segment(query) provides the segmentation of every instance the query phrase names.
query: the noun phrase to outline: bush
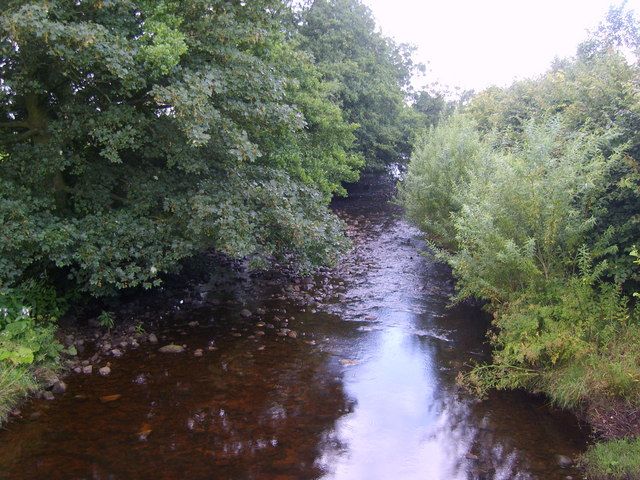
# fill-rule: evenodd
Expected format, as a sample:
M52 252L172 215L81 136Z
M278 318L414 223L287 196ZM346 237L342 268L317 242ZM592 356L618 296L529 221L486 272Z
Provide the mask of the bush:
M57 297L54 289L40 282L29 281L17 289L0 291L0 424L5 418L12 407L22 398L37 388L38 383L34 375L36 368L55 368L62 346L55 340L56 320L65 310L65 303Z
M459 298L478 297L496 304L513 300L523 291L564 273L571 263L594 221L590 211L581 207L582 203L597 193L596 183L601 174L604 162L598 151L598 137L573 134L565 129L560 119L554 119L542 124L527 123L521 144L509 150L495 150L490 154L486 154L464 175L463 188L445 179L443 191L450 192L460 188L455 197L459 207L449 212L457 249L452 255L442 255L452 266L458 280ZM433 221L440 222L444 215L436 209ZM406 188L415 189L420 188L409 183Z
M480 392L487 388L522 388L547 394L556 404L565 407L574 407L592 398L623 397L636 402L640 402L640 334L639 315L634 311L630 311L627 298L616 285L598 282L598 271L603 270L601 266L595 269L583 268L582 274L573 276L566 280L546 283L543 290L525 292L515 301L498 309L494 322L495 329L491 338L495 350L492 365L477 366L467 377Z
M41 283L30 282L16 289L0 293L0 361L13 365L24 365L49 363L57 361L58 355L62 348L55 340L54 335L56 328L55 322L64 311L64 304L57 298L53 289Z
M490 153L486 146L481 140L473 122L463 115L456 115L422 134L418 139L413 150L407 176L400 186L399 193L400 199L405 207L407 216L441 246L451 247L455 246L455 232L452 218L462 207L460 197L466 188L471 174Z

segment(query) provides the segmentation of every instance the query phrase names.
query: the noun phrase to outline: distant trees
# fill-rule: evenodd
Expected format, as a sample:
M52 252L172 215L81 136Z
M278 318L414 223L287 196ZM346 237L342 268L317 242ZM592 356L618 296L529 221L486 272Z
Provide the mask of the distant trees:
M371 11L358 0L314 0L305 3L299 15L303 49L312 53L324 78L335 86L333 96L341 106L348 121L360 126L355 132L357 149L364 155L367 165L372 166L401 161L409 156L411 135L416 119L407 102L412 74L422 67L413 63L411 47L397 43L378 32Z

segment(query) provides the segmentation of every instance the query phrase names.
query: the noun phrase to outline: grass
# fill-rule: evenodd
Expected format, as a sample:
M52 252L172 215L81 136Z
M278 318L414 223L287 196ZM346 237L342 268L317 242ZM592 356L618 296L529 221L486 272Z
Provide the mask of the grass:
M37 382L30 368L26 366L10 366L6 364L0 363L0 425L4 423L12 409L16 407L21 400L38 387Z
M628 480L640 478L640 436L633 439L625 439L613 440L596 444L589 448L583 457L582 462L586 469L588 474L588 478L600 480Z

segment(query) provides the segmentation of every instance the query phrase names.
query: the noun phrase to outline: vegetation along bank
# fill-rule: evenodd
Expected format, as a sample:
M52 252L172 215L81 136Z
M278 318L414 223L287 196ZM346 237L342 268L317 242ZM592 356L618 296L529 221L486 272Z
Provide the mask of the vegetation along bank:
M356 182L360 171L411 159L399 193L408 215L429 237L436 257L450 264L459 286L456 300L481 299L494 316L490 339L494 348L493 363L477 365L460 379L480 395L488 389L524 389L545 394L556 404L583 412L603 441L588 451L583 462L594 477L640 477L640 319L636 307L638 280L640 113L640 24L624 7L613 8L601 26L582 43L573 58L558 59L545 75L449 101L444 93L411 90L411 78L422 69L412 61L411 49L379 34L370 11L357 0L316 0L294 5L284 1L162 0L89 1L85 2L7 0L0 17L0 419L77 351L59 342L58 319L97 316L105 329L113 327L114 317L99 306L121 295L158 287L195 255L210 250L247 261L252 269L285 263L304 273L335 262L348 246L340 220L327 208L332 197L345 194L343 182Z

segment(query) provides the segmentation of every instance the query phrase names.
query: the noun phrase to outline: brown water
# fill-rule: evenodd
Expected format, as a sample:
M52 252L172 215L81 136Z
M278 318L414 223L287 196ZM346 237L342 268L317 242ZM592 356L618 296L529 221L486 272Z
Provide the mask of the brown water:
M320 298L323 290L333 294L312 309L282 296L273 284L259 278L229 281L224 295L211 291L208 301L220 295L223 302L205 302L176 312L161 331L161 344L173 341L187 345L188 353L173 355L156 353L157 346L146 345L113 361L111 376L69 376L67 392L54 402L34 400L23 409L23 418L9 423L0 435L0 478L5 479L367 479L552 479L581 478L580 472L558 467L557 454L574 457L585 448L585 435L571 416L549 409L541 400L519 393L499 393L480 403L455 387L455 375L465 363L487 357L484 335L487 323L478 310L470 307L446 308L452 284L447 270L417 253L423 248L417 231L402 221L397 209L385 203L389 190L370 179L354 190L350 199L336 203L336 210L350 222L358 247L328 280L318 276L316 288L290 287L294 297ZM296 330L298 339L276 335L282 326ZM238 312L244 305L255 313L245 320ZM102 403L101 396L119 394L118 400ZM204 347L205 355L197 359L191 352ZM256 326L259 321L274 324L276 328ZM190 328L185 324L196 319L201 325ZM265 308L266 314L256 315L256 309ZM212 343L217 350L205 350Z

